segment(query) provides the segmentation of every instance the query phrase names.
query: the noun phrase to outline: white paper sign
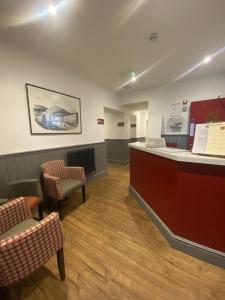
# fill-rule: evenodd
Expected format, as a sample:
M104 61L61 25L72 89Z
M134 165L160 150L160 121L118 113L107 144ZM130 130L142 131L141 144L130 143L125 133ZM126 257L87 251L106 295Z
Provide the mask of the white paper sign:
M194 142L192 150L192 153L205 154L206 154L206 149L208 137L208 128L209 128L208 124L197 124L195 130L195 135Z

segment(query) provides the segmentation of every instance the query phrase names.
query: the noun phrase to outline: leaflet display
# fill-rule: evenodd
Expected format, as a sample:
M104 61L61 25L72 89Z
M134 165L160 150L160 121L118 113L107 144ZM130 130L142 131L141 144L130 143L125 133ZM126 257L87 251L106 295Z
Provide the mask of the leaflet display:
M194 142L193 146L192 153L200 154L225 156L225 122L219 122L219 123L197 124L196 126Z

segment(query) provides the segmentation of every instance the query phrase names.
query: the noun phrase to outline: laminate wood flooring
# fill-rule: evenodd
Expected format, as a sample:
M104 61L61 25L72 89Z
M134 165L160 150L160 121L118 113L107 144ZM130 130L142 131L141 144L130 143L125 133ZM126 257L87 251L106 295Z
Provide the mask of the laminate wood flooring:
M87 186L88 201L83 205L81 194L75 193L67 202L64 208L65 216L62 225L66 240L65 247L66 280L63 282L59 281L56 258L53 258L30 277L15 285L10 288L10 299L45 300L65 300L188 300L225 300L225 270L202 261L172 249L167 242L142 209L128 192L129 180L129 166L115 165L111 164L107 167L109 175Z

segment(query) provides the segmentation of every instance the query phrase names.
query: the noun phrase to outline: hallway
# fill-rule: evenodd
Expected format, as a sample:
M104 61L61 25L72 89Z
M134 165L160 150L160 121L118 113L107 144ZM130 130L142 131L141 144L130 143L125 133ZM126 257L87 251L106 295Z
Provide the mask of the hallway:
M41 299L96 300L118 299L127 300L223 300L225 293L225 270L194 258L172 249L158 230L128 192L129 180L129 165L123 165L109 164L108 169L109 175L87 186L88 201L82 206L81 194L76 193L68 202L64 208L65 218L62 223L66 240L65 247L66 279L63 283L59 281L55 257L26 280L10 288L11 299L16 300L20 299L33 300Z

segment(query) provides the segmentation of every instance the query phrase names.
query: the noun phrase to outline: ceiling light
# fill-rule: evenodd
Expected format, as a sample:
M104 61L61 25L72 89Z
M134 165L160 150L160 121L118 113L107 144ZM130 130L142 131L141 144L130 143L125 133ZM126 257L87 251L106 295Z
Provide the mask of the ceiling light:
M48 9L49 14L54 15L56 15L57 7L55 6L50 6Z
M212 59L210 56L206 56L203 61L204 65L205 64L209 63Z
M137 76L135 72L134 71L130 71L129 73L128 71L128 78L129 78L131 82L135 82L137 80Z

